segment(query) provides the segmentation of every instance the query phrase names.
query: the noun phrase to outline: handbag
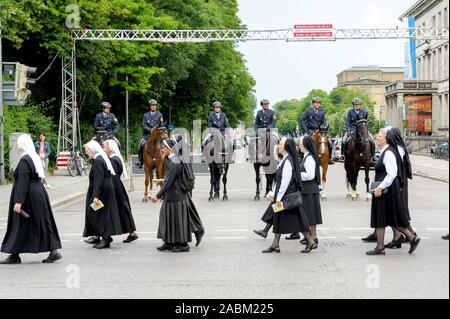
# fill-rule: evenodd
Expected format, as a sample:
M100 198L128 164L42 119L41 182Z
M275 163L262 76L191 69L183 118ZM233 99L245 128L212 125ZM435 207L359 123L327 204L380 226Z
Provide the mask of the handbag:
M297 191L295 192L284 196L282 203L283 202L284 209L288 210L296 208L301 206L302 204L302 197L300 191Z
M372 182L370 186L370 190L374 190L374 189L378 188L378 186L382 183L380 182ZM386 188L382 190L382 194L387 194L388 192L388 188Z

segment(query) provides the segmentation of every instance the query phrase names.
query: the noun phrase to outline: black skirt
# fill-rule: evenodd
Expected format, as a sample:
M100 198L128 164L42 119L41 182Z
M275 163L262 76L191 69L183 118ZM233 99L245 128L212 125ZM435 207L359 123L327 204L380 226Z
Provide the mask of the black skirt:
M200 217L190 195L188 193L187 199L190 222L191 228L191 232L194 233L200 233L204 232L204 227L203 225Z
M321 206L320 199L320 195L318 194L302 194L303 203L302 206L309 224L311 226L321 225L323 223L322 220Z
M53 215L48 195L40 179L33 179L28 185L26 198L21 207L31 218L24 218L13 211L15 203L14 196L18 186L16 182L14 183L11 194L9 206L7 230L1 248L1 252L10 254L33 253L49 252L61 248L61 243L56 224ZM22 167L25 163L18 164Z
M278 234L289 234L294 233L305 232L309 231L309 224L302 207L290 210L285 210L274 214L273 223L273 233ZM269 206L269 209L273 211L272 206Z
M272 208L272 204L270 205L269 205L262 217L261 220L265 223L271 225L273 225L274 213L273 209Z
M192 206L189 204L188 200L184 200L175 202L168 202L164 200L161 206L157 238L162 239L163 242L171 244L184 244L192 241L192 230L190 214L192 210Z
M132 213L128 195L124 186L122 182L119 177L116 175L112 177L115 196L119 213L122 231L123 234L136 232L136 228Z
M398 178L395 178L392 184L388 189L388 192L380 197L373 197L371 207L371 228L384 228L388 226L397 228L398 227L407 227L410 223L410 218L404 203L404 197L403 188L400 188Z

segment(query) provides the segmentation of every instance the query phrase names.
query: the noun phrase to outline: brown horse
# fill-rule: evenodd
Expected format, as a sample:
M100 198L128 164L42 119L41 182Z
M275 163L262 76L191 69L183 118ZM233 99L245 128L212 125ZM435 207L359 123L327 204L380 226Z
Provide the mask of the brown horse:
M143 155L145 175L146 175L145 182L145 189L144 193L143 202L148 202L148 187L150 183L150 193L152 193L153 187L153 170L156 170L156 177L160 180L164 179L165 169L165 162L161 152L161 142L168 137L167 129L163 128L156 128L156 127L151 130L151 133L144 147L144 151ZM158 181L158 186L162 187L162 182Z
M327 176L329 161L329 156L328 141L329 137L327 131L322 131L318 129L314 130L313 138L314 142L319 158L320 165L322 168L321 178L322 184L321 182L322 189L320 193L321 200L326 200L327 198L325 191L325 188L327 180Z

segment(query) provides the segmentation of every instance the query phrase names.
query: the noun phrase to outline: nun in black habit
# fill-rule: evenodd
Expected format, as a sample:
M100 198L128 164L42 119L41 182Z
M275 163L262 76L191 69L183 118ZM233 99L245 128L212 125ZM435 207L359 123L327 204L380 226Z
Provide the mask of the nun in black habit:
M402 161L397 148L389 143L394 144L393 133L382 128L376 136L376 144L381 150L381 154L375 166L375 182L379 183L376 188L371 190L374 194L371 207L371 227L376 229L377 245L375 249L365 253L368 255L385 255L385 249L384 242L385 228L389 226L396 228L406 236L411 245L409 252L411 255L420 243L420 238L408 229L410 222L404 203L404 199L402 193L402 188L404 183L401 169Z
M116 174L110 160L98 142L91 141L85 145L85 150L92 162L92 167L89 174L89 185L86 200L86 208L85 227L83 237L93 236L96 240L88 243L94 244L94 248L100 249L109 248L110 244L113 240L111 236L122 234L121 222L114 191L112 176ZM104 207L95 211L90 205L99 201L103 202Z
M21 259L19 254L26 253L33 253L50 252L49 257L41 262L46 263L52 263L62 258L62 254L57 250L62 248L60 239L53 215L48 195L44 186L40 180L45 177L41 160L35 150L33 142L29 135L23 134L17 139L17 145L21 157L14 172L14 182L10 199L7 230L0 251L11 255L0 262L0 264L21 264ZM21 211L29 215L27 219Z
M277 202L282 202L285 196L301 191L302 187L300 165L296 148L295 143L292 138L283 138L279 145L279 152L284 156L278 166L275 179L276 181L276 187L273 196L268 195L267 199L273 204ZM302 206L291 209L286 209L280 212L274 212L273 223L274 240L271 246L262 253L280 252L279 242L282 234L301 233L307 238L308 243L306 248L300 252L304 253L308 253L317 248L317 245L312 238L310 234L310 228ZM272 205L268 208L273 210Z
M157 234L157 238L163 239L163 246L156 248L160 251L171 251L176 253L189 252L190 248L188 243L192 241L192 237L191 233L193 232L190 215L190 211L192 207L189 201L189 192L183 190L181 183L182 173L182 164L179 156L179 149L174 146L178 143L172 139L165 139L160 147L163 154L168 160L164 183L161 189L156 195L151 198L152 202L154 203L163 198L163 202L160 210L159 225Z
M112 176L113 187L120 216L122 231L123 234L129 234L127 238L122 242L129 243L138 239L138 235L136 233L136 228L128 195L121 179L127 180L128 176L127 171L117 143L117 142L111 139L105 141L103 145L103 149L110 159L112 165L116 174Z

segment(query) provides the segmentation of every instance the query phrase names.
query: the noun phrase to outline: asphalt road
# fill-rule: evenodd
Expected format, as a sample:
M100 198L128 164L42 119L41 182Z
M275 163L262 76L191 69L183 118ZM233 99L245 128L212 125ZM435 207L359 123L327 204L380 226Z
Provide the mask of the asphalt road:
M198 176L194 198L206 229L204 240L198 248L191 244L191 252L186 254L162 253L155 250L161 243L156 237L160 204L142 203L143 189L143 178L134 179L136 189L130 196L140 239L130 244L121 243L126 236L115 237L111 249L97 250L82 242L81 234L84 226L84 201L78 201L56 209L55 216L63 243L63 258L59 263L48 265L40 263L46 255L22 255L22 265L7 265L0 267L0 298L277 298L449 298L449 243L439 238L449 232L449 184L417 177L410 184L410 207L414 227L423 239L414 255L408 255L409 244L399 250L388 251L386 256L366 256L365 251L373 248L375 244L365 244L359 239L369 233L370 205L363 198L356 202L346 199L343 164L331 166L327 188L328 200L322 205L324 225L319 228L320 248L307 255L300 253L301 245L297 242L281 240L281 254L264 254L260 252L271 244L272 233L267 240L254 235L251 229L264 227L260 219L268 203L263 200L254 203L254 174L251 164L233 164L229 172L229 201L208 202L209 177ZM0 237L4 236L6 224L6 212L0 212ZM386 242L391 239L391 231L387 230ZM360 184L360 193L364 195L364 186Z

